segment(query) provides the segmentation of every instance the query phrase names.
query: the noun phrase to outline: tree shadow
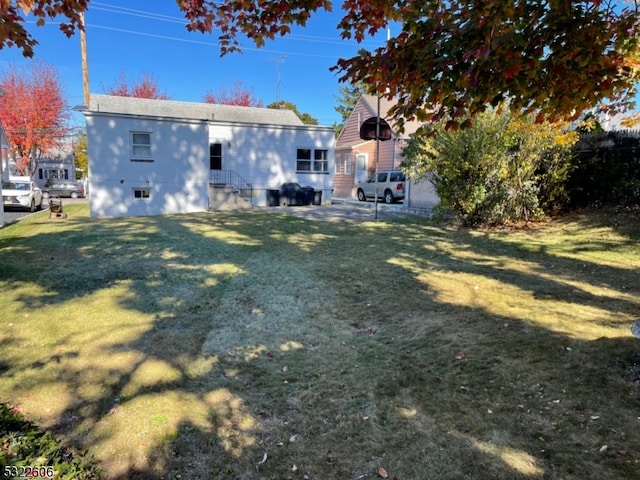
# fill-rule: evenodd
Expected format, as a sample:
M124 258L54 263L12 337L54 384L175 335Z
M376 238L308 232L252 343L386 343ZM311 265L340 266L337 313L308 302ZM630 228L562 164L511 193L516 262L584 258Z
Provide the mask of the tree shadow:
M50 308L125 286L129 294L116 297L119 310L149 316L147 325L121 323L139 333L103 343L95 357L114 360L101 365L90 361L76 338L80 331L55 339L60 348L24 364L2 359L2 371L11 377L43 379L38 371L54 372L50 384L64 383L72 398L50 427L76 444L99 451L111 479L204 478L349 478L374 474L381 462L401 478L559 478L589 475L565 449L568 440L576 451L597 451L605 441L630 451L640 445L638 437L628 431L629 422L637 417L637 343L628 337L594 339L547 328L523 315L509 315L480 302L465 301L474 285L461 284L444 293L428 277L446 273L487 279L531 297L538 308L546 303L593 304L602 313L589 320L615 329L637 310L640 293L633 270L594 262L580 264L545 247L522 246L505 236L446 231L427 224L398 222L328 224L261 212L187 215L108 221L71 220L62 232L20 238L20 258L29 265L39 258L65 258L54 268L43 269L37 294L17 296L24 312ZM301 312L305 330L282 333L275 318L253 286L254 281L272 282L278 275L260 270L280 262L300 278L263 286L272 296L298 282L305 290L289 292ZM21 269L12 260L16 238L0 239L0 269L8 289L33 281L34 268ZM210 335L226 335L225 323L257 318L266 325L260 341L237 325L237 336L211 350L202 350ZM601 462L622 476L633 473L631 458L607 453ZM108 451L114 437L129 438L127 451ZM566 439L564 425L583 428L583 437ZM314 372L296 373L296 364L315 362ZM325 305L311 302L317 295L331 295ZM399 459L386 457L386 451L408 451ZM274 264L250 261L267 253ZM442 457L448 457L456 469L447 473ZM9 347L22 339L5 336L3 345ZM397 245L392 253L379 247L385 241ZM609 296L592 293L595 287L608 290ZM513 415L517 410L519 424L506 423ZM555 364L554 370L537 369L538 365ZM341 252L349 252L348 261L340 261ZM283 338L301 345L293 349Z

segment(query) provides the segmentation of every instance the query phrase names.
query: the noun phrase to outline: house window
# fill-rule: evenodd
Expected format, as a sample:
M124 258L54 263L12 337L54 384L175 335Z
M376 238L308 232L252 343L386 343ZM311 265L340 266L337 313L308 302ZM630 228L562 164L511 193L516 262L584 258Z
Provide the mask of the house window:
M53 180L63 179L67 180L69 177L69 173L67 169L51 169L43 168L45 169L40 169L39 176L40 179L55 179Z
M351 175L352 173L352 160L350 155L345 155L344 162L344 174L347 175Z
M337 154L335 158L334 171L335 174L341 174L342 172L342 158L340 154Z
M132 157L132 161L152 161L151 154L151 134L148 132L131 132Z
M222 144L218 143L213 143L215 144L210 144L210 170L222 170Z
M133 195L135 199L149 199L150 197L150 188L148 187L134 187L133 190Z
M307 149L299 148L297 150L297 154L296 171L302 171L307 172L311 171L311 149Z
M328 163L328 150L324 149L319 149L299 148L297 151L297 155L296 170L299 172L315 172L328 173L329 169Z

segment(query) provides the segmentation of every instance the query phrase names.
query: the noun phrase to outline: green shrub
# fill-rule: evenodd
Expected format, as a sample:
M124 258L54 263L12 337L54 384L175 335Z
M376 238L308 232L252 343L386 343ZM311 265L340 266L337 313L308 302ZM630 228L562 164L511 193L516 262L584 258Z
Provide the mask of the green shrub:
M567 204L568 199L565 188L571 157L571 147L577 138L576 134L566 133L555 125L534 123L531 119L514 117L505 108L505 112L489 111L476 115L470 127L457 131L447 130L441 126L436 127L431 136L413 136L404 152L403 168L414 178L430 178L440 199L439 210L453 213L466 225L496 225L510 222L536 220L547 214L559 211Z
M50 432L44 432L32 423L24 419L17 409L4 403L0 403L0 478L14 478L20 475L27 476L33 468L38 468L39 473L38 477L62 479L89 480L100 478L100 470L90 458L84 453L78 452L71 448L63 446L53 438Z

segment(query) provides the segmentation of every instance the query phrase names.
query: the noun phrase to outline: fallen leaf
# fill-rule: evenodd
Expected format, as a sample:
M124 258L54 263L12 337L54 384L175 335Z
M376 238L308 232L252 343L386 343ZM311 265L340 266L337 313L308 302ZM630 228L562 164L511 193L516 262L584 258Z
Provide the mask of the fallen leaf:
M299 435L297 434L293 435L292 435L289 440L290 443L294 443L297 439Z
M378 471L378 475L383 478L388 478L388 474L386 470L382 467L380 467Z
M268 457L266 452L265 452L261 461L258 462L258 465L264 464L267 460L267 456Z
M330 463L332 463L336 461L336 456L330 452L328 452L326 456L326 461Z
M608 445L603 445L599 450L600 453L604 453L608 448Z
M289 367L288 366L284 366L282 369L282 373L283 372L285 373L289 371Z

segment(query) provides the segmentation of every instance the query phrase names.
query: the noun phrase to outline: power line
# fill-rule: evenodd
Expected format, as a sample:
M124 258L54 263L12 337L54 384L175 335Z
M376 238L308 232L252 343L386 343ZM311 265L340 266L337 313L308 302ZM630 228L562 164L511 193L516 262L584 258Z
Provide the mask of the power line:
M187 22L184 18L140 10L97 2L92 2L90 5L92 10L97 10L116 14L132 16L153 20L162 21L170 23L174 23L186 26ZM287 36L280 38L284 40L288 39L306 42L339 45L343 45L350 43L354 45L364 46L370 43L366 41L362 42L338 40L332 37L311 36L295 34L288 34ZM265 51L262 49L252 49L243 47L244 50L260 50ZM379 46L379 42L371 42L371 45ZM142 32L127 31L127 33L138 33L143 34ZM93 25L95 27L108 29L111 27L102 27ZM168 39L182 40L171 37L167 37ZM206 42L201 43L208 44Z

